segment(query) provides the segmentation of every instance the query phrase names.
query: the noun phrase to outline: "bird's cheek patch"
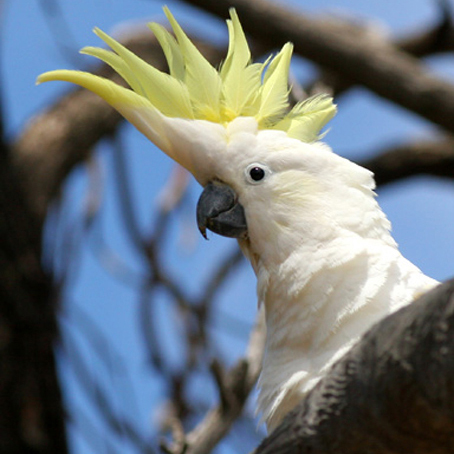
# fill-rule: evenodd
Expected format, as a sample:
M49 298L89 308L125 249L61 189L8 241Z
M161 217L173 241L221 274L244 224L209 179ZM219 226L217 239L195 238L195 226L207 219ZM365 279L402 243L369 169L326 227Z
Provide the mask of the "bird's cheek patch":
M318 191L318 184L311 178L300 171L294 170L275 175L271 193L271 198L273 202L277 204L294 206L295 208L298 206L304 206L306 200Z

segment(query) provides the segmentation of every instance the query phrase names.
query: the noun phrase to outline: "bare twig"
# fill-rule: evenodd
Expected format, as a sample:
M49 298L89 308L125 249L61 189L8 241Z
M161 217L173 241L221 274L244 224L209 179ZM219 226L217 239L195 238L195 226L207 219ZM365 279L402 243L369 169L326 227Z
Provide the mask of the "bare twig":
M79 46L75 37L72 33L71 29L62 10L60 2L57 0L40 0L39 5L42 10L45 21L46 19L47 26L57 47L57 49L62 59L67 62L76 66L80 65L82 63L82 59L77 52Z
M232 393L235 398L228 402L228 407L227 409L220 404L210 410L200 424L186 436L187 447L184 454L208 454L226 434L240 414L248 396L258 377L260 370L264 344L265 329L264 314L260 312L257 321L256 325L251 335L246 358L239 361L225 376L223 381L227 389L224 392Z
M235 244L232 249L232 250L220 263L213 273L211 278L206 285L200 305L204 307L208 306L215 296L217 292L221 289L222 285L229 276L236 268L240 264L244 257L240 249Z
M113 158L115 177L118 189L118 199L120 208L122 212L121 218L125 225L125 230L129 236L130 241L139 253L145 252L144 239L140 229L139 224L134 207L134 202L135 198L133 197L125 155L125 151L121 141L120 135L116 134L113 141L112 139Z
M189 172L176 163L166 185L161 192L158 197L160 209L164 214L175 209L182 201L186 192L191 176Z
M161 440L160 445L161 449L165 452L169 454L177 454L175 453L184 454L187 449L187 445L186 441L183 427L180 420L177 418L173 418L167 423L171 426L172 432L172 443L168 443L165 439Z
M230 407L233 403L232 401L233 397L231 391L228 387L226 378L226 374L222 366L218 360L214 359L211 364L211 369L212 373L217 385L219 395L219 399L221 412L227 412Z
M434 54L454 51L454 36L453 9L450 0L437 0L440 16L438 24L428 29L396 40L394 45L404 51L416 57L423 57Z

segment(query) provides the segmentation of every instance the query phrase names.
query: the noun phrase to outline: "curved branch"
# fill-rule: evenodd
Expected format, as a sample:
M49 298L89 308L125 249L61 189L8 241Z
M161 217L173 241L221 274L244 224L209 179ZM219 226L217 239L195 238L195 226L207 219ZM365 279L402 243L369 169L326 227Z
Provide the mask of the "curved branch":
M207 454L211 452L217 444L228 432L241 413L248 396L256 382L261 369L261 364L264 346L265 330L265 324L263 311L258 314L256 325L251 335L247 354L245 359L240 360L226 375L224 379L227 389L224 390L224 394L230 394L231 398L229 404L226 408L221 404L209 411L201 423L192 431L187 436L187 449L184 454Z
M439 14L440 14L439 23L433 27L421 32L398 39L395 43L395 46L416 57L423 57L428 55L454 51L454 34L453 9L449 0L438 0Z
M454 179L454 138L449 138L444 140L434 141L427 140L415 143L411 143L388 149L367 160L361 161L359 164L371 170L374 174L377 185L380 186L410 177L423 174Z
M438 24L432 27L407 36L403 36L394 40L390 43L396 48L418 58L423 58L431 55L450 52L454 52L454 28L452 18L452 13L446 1L440 0L440 18ZM318 84L329 87L336 97L337 96L349 89L354 85L351 81L340 76L339 74L332 71L324 71L320 78L322 80L316 80L313 84L316 88ZM367 29L362 32L367 33Z

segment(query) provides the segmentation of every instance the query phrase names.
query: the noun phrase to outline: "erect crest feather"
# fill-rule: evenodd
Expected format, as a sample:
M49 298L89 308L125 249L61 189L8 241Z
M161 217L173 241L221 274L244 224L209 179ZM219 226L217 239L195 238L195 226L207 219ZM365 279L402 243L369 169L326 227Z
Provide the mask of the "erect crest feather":
M184 32L166 6L164 10L176 37L159 24L154 23L148 24L161 45L169 67L169 74L160 71L144 61L98 28L95 32L113 51L87 46L80 52L96 57L112 67L129 85L130 90L85 72L61 70L42 74L38 79L38 83L53 80L64 80L78 84L95 92L116 108L127 100L129 108L136 104L160 111L164 116L191 119L200 119L222 124L226 124L239 116L250 116L255 118L260 129L277 129L285 131L289 136L305 141L316 141L322 127L334 116L336 109L330 96L318 95L296 105L289 111L289 95L288 76L293 46L288 42L278 54L262 63L252 63L250 51L236 11L231 8L228 22L229 44L226 58L218 72L203 56Z

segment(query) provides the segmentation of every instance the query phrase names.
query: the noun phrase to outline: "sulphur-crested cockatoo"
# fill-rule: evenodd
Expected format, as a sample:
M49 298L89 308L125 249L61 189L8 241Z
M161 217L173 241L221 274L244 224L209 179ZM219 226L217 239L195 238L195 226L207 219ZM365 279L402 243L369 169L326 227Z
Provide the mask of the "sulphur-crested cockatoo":
M320 130L335 114L336 109L328 95L317 95L289 109L288 74L293 45L287 43L277 55L263 63L251 63L251 54L235 10L230 11L231 19L227 21L230 41L226 58L218 71L208 63L185 34L169 10L164 8L176 38L156 22L150 25L167 58L170 74L163 73L146 63L99 29L94 31L113 51L88 46L81 52L96 57L113 67L131 87L124 88L106 79L84 72L64 70L52 71L39 76L38 81L65 80L82 86L101 96L165 153L188 170L204 188L197 207L197 224L204 236L207 228L222 235L237 238L242 250L250 261L257 277L258 299L265 306L267 333L262 373L259 382L258 408L270 429L274 428L282 418L372 324L406 304L436 284L402 256L390 234L390 223L375 201L373 174L367 170L333 153L329 147L320 141Z

